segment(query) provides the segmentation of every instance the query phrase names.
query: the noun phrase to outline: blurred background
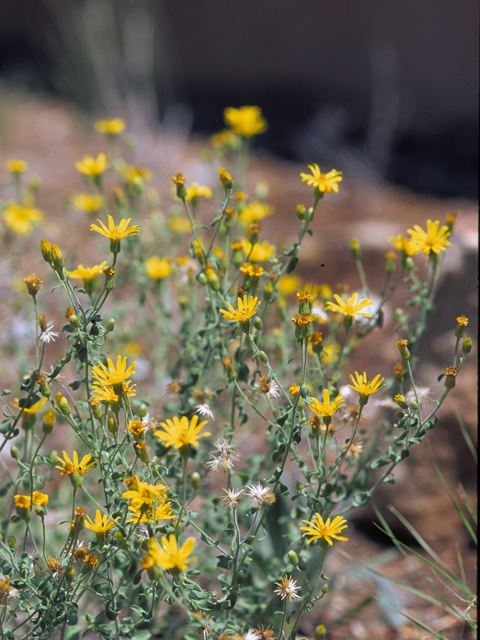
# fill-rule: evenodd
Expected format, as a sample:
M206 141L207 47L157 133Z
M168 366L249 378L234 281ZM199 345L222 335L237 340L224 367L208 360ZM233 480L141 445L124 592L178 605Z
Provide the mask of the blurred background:
M0 87L63 98L95 117L126 116L133 132L146 131L161 124L208 134L223 128L222 111L227 106L259 104L271 126L256 144L281 158L320 163L326 159L331 166L405 186L417 192L450 198L476 198L478 149L478 37L479 9L477 0L405 0L401 2L337 0L301 0L280 3L269 0L202 0L15 0L0 0Z

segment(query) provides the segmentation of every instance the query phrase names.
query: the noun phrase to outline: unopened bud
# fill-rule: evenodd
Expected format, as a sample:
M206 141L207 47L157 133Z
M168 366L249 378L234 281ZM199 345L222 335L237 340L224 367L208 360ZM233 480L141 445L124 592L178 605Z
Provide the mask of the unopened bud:
M69 323L74 330L76 330L81 327L81 323L79 319L76 314L71 314L68 319Z
M223 186L225 190L230 190L234 187L233 186L232 180L230 174L223 168L218 168L219 177L220 181Z
M273 298L274 291L272 282L267 282L264 289L263 296L264 300L269 301Z
M108 333L113 332L113 331L115 327L115 321L114 319L110 319L106 324L106 332Z
M18 547L16 539L14 535L9 535L7 541L9 549L13 551L16 551Z
M118 432L118 425L112 413L108 416L107 423L107 427L108 431L114 435Z
M396 402L400 408L406 410L409 408L409 404L406 398L401 394L398 394L394 396L395 403Z
M199 473L197 472L193 472L190 479L190 484L193 490L197 491L200 488L201 484L201 477Z
M58 392L55 397L56 402L61 413L65 416L69 416L71 413L71 409L67 400L60 392Z
M289 550L288 553L288 558L291 564L295 567L297 567L299 563L299 560L297 555L295 551L293 550Z
M46 239L42 239L40 245L41 251L43 258L47 263L51 265L52 264L51 251L51 246L50 242Z
M142 419L146 416L147 412L147 407L143 404L139 407L138 411L138 415L140 419Z
M13 459L18 460L19 456L19 451L17 447L16 446L12 446L10 449L10 454Z
M303 204L301 205L297 205L296 210L296 214L298 219L302 221L306 219L307 213L305 206Z
M65 573L65 578L67 585L71 585L75 579L75 573L74 569L71 565Z
M140 459L144 464L148 464L150 461L150 457L149 455L147 443L145 441L141 441L134 445L138 456Z
M467 337L464 341L462 345L462 351L465 355L469 353L471 353L470 352L472 348L472 341L470 337Z
M55 412L52 408L45 413L43 418L42 429L43 433L46 435L50 434L53 430L55 422Z
M407 360L410 358L410 353L407 346L408 345L408 341L404 339L399 339L397 342L397 346L402 359Z
M39 386L40 391L44 397L49 398L51 394L51 391L46 379L43 375L39 374L36 379L36 381Z
M350 252L353 258L356 260L360 258L361 252L360 244L357 238L353 238L350 243Z
M326 629L324 625L323 624L318 626L317 626L314 633L314 640L325 640L326 636ZM326 586L328 585L323 585Z
M264 351L260 351L259 356L261 360L264 364L267 364L269 359L268 360L268 356Z
M409 271L413 270L415 265L413 259L409 256L407 256L405 260L405 266ZM432 251L431 253L433 253Z
M260 317L256 316L253 323L256 330L259 331L262 329L263 325L262 319Z
M453 389L455 387L457 371L458 367L448 366L445 365L445 387L449 390Z
M55 245L51 245L50 251L52 267L56 270L62 280L63 278L63 271L65 263L62 253L58 246L54 244Z

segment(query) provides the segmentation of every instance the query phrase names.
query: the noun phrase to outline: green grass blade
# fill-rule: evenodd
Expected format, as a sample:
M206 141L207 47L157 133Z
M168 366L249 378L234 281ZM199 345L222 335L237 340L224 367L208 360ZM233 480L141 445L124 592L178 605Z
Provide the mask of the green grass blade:
M459 412L455 410L456 417L462 434L476 464L478 464L478 456L476 448L467 430Z
M470 535L475 544L477 544L477 537L471 525L468 521L465 515L458 505L450 491L446 483L434 456L434 455L429 443L429 448L432 459L433 462L438 475L453 504L463 523Z
M460 495L464 503L466 508L475 524L477 526L477 514L475 509L462 484L460 482L457 488Z

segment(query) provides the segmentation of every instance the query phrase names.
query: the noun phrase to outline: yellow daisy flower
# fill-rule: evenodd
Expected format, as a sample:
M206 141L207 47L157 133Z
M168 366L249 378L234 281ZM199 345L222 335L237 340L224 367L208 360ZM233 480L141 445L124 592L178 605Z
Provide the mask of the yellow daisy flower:
M208 199L212 198L212 191L209 187L200 185L196 182L193 182L190 186L187 187L187 193L185 199L189 201L195 199L195 200L199 197L204 197Z
M121 240L121 239L131 235L139 235L141 229L136 225L128 226L131 219L122 219L120 223L115 227L112 216L108 215L108 229L102 221L96 220L100 223L101 227L94 224L91 225L91 229L103 235L111 240Z
M372 299L367 298L357 303L358 294L355 293L348 298L346 304L338 294L334 294L334 297L338 304L335 304L331 302L326 302L325 310L328 310L344 314L342 315L353 317L356 321L359 314L370 319L371 314L362 310L373 305Z
M330 401L330 394L328 390L324 388L323 395L323 402L319 402L317 398L313 398L313 403L309 404L310 409L315 412L317 416L322 417L329 417L335 414L344 403L345 401L342 395L343 394L339 394L331 404Z
M198 416L194 415L189 424L188 418L184 416L180 419L175 416L173 420L168 419L160 424L163 430L157 430L153 433L160 441L164 443L166 447L172 446L177 449L189 444L198 447L198 438L210 436L211 432L205 432L201 433L202 428L207 424L206 420L197 425L198 420Z
M169 520L175 518L174 514L171 510L171 502L164 502L156 506L150 506L146 511L131 505L128 507L129 517L126 521L127 525L129 523L137 524L150 522L155 523L161 520Z
M102 517L100 510L96 509L95 521L92 521L89 515L85 516L85 521L84 523L86 528L95 532L96 533L104 533L108 531L116 526L116 520L120 519L120 516L114 519L113 519L105 514Z
M152 279L157 280L165 278L171 275L172 271L169 262L165 258L161 259L160 257L156 256L152 256L146 261L145 270L147 275Z
M94 176L100 176L105 170L108 166L108 164L105 153L99 153L96 160L91 156L84 156L82 160L75 163L75 166L77 170L85 175Z
M246 227L253 223L256 223L274 213L273 208L269 205L263 204L257 201L253 201L244 208L239 215L240 220Z
M73 451L73 460L70 459L66 451L63 451L64 460L57 456L57 461L61 464L54 467L61 470L59 475L71 475L76 472L81 475L89 473L91 469L95 467L96 462L90 462L92 455L91 453L84 456L80 462L76 451Z
M227 320L242 322L246 322L251 317L256 314L261 303L259 302L257 297L249 297L248 300L246 295L244 295L243 300L239 297L237 300L237 309L234 309L232 305L227 301L228 306L230 307L230 311L222 309L219 310Z
M107 261L105 261L100 264L92 267L84 267L82 264L78 265L77 269L69 272L70 277L73 278L87 280L92 280L103 272L107 265Z
M103 196L99 194L80 193L73 196L71 201L72 201L74 207L79 210L90 213L94 213L101 209L104 205L104 200Z
M12 173L16 173L17 174L26 172L28 169L28 163L22 160L18 159L11 159L6 162L5 165L8 171Z
M237 109L230 106L224 110L224 118L225 122L234 132L246 137L251 137L265 131L268 126L266 121L262 115L262 110L257 106L243 106Z
M118 117L110 120L100 120L95 122L95 130L99 133L103 133L112 136L118 135L124 131L125 127L125 121L121 118Z
M453 246L447 239L451 234L447 225L442 226L439 230L440 221L431 222L433 221L427 219L427 229L426 233L419 225L414 225L414 229L408 229L407 232L411 235L411 239L415 252L423 252L427 255L429 255L431 251L438 255L440 251L446 251L447 246Z
M35 403L31 406L27 408L28 407L23 407L23 412L25 414L34 414L40 410L45 404L48 398L44 397L39 400L39 401ZM15 398L14 401L15 406L19 409L21 409L22 408L19 403L19 398Z
M188 568L188 564L196 558L189 558L195 546L195 539L191 537L179 548L174 534L170 534L168 538L164 536L161 537L162 546L159 545L155 538L151 537L147 543L148 555L154 564L165 570L172 569L176 569L184 571ZM144 561L141 565L144 566ZM146 564L148 565L148 559Z
M332 547L332 539L347 541L348 539L338 535L343 529L347 528L346 520L340 516L336 516L332 522L330 517L324 522L320 513L316 513L311 521L302 520L309 526L299 527L306 532L302 536L313 536L306 542L309 544L316 539L324 539Z
M167 487L161 484L157 485L152 485L141 481L136 474L128 479L127 486L131 488L122 494L122 498L126 500L130 500L130 506L138 510L140 510L143 505L147 505L151 509L154 502L164 501L165 497L164 494L169 490Z
M276 247L266 241L263 241L254 245L252 250L252 245L246 238L240 242L246 257L251 262L258 262L267 261L271 257L275 257Z
M135 362L128 367L126 366L127 360L126 356L122 361L121 355L118 355L116 366L110 358L107 359L108 369L103 363L99 362L99 365L92 367L92 375L100 385L108 385L113 386L121 383L134 374L134 370L137 363Z
M379 390L385 386L382 382L384 381L384 378L380 378L380 373L370 382L367 381L367 375L365 371L362 375L355 371L356 381L352 374L350 378L353 384L348 386L357 391L363 396L367 396Z
M309 165L312 174L301 173L302 182L307 182L308 185L313 186L321 193L330 193L333 191L338 193L339 189L338 182L342 181L342 172L338 172L337 170L333 169L329 172L325 174L322 174L317 164Z
M39 225L44 220L43 215L39 210L32 207L22 205L13 202L6 205L3 212L3 216L7 226L19 235L28 235L32 233L35 225Z

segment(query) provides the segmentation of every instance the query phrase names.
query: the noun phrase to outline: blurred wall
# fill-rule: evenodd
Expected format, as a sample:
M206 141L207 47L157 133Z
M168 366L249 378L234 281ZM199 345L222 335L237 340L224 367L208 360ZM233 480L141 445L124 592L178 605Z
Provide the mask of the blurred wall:
M243 97L242 103L253 102L255 94L282 87L293 103L296 96L313 96L321 100L332 98L353 99L367 111L377 82L389 83L398 92L404 109L412 112L411 124L415 128L438 129L463 120L477 121L478 114L478 35L479 13L477 0L404 0L400 2L387 0L335 0L300 0L280 2L276 0L206 0L199 2L188 0L164 0L174 49L179 59L179 73L191 93L220 90Z

